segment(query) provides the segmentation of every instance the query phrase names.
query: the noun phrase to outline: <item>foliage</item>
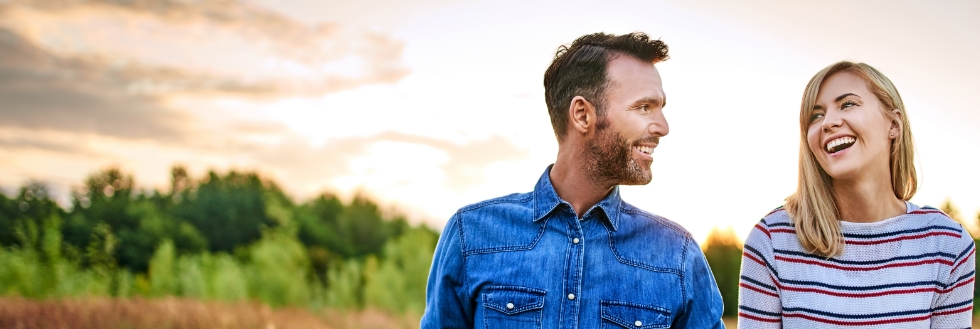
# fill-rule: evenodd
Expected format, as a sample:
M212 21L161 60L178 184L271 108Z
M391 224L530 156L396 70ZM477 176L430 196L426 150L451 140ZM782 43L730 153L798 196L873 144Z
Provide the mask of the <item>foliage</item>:
M739 273L741 268L742 246L732 229L720 230L716 228L709 233L708 240L704 248L705 256L714 275L723 299L724 309L724 316L737 316L738 312Z
M137 191L133 177L111 168L94 174L72 193L72 207L67 211L54 202L43 182L30 182L13 198L0 193L0 265L0 296L47 298L93 296L144 297L159 298L172 296L209 301L259 301L270 306L338 307L352 309L377 308L389 311L421 313L424 308L424 286L438 233L422 226L411 227L402 217L384 215L376 204L360 195L347 204L330 195L323 195L301 204L294 203L274 183L262 180L257 174L232 172L222 175L212 172L198 181L191 178L184 168L173 168L171 191Z

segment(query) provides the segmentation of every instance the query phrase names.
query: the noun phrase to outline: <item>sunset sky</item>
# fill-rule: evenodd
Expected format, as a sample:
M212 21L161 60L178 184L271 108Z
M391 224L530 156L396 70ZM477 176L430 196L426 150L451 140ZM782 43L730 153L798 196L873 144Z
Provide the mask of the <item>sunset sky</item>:
M184 164L196 178L210 170L255 170L276 181L299 202L326 191L348 198L358 191L417 221L439 228L461 206L500 195L531 190L537 178L555 158L557 146L544 103L542 77L557 47L587 33L643 31L669 44L671 59L658 65L670 103L664 111L671 129L655 152L651 185L623 188L626 201L680 223L702 241L712 227L732 227L740 237L796 188L799 102L807 80L823 67L843 58L872 64L893 80L905 100L917 147L921 188L912 202L937 206L949 197L971 221L980 209L980 111L975 104L980 82L980 1L814 1L807 4L785 1L525 1L372 0L356 1L288 0L150 0L40 1L0 0L0 189L9 195L28 180L45 181L63 204L69 205L70 191L97 170L116 166L133 175L141 188L167 189L170 167Z

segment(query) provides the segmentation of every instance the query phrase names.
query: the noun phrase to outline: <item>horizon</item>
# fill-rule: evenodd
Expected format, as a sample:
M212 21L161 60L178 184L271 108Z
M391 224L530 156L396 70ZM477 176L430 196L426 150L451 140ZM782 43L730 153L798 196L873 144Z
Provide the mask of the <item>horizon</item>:
M425 223L439 231L456 208L490 198L530 190L558 150L543 98L542 75L558 47L586 33L642 31L669 44L671 58L657 65L672 105L664 110L672 131L655 151L650 185L622 187L623 200L683 225L702 243L712 229L732 227L741 241L760 218L796 189L799 99L809 77L827 65L845 59L869 63L890 78L901 92L915 136L920 189L911 202L938 207L949 199L972 226L980 209L980 173L975 168L980 152L980 112L973 111L971 94L980 87L980 63L972 59L980 52L980 3L966 0L930 4L878 0L856 3L837 0L807 5L758 0L734 4L721 1L616 1L601 5L581 1L537 3L479 0L371 0L355 3L334 3L305 0L178 1L164 0L149 2L8 0L0 3L0 165L0 189L11 193L31 180L46 181L59 204L67 205L72 188L94 173L113 166L134 177L139 188L167 189L171 166L184 165L192 177L233 170L257 173L274 181L294 200L307 200L328 191L346 201L363 192L385 209L399 209L413 223Z

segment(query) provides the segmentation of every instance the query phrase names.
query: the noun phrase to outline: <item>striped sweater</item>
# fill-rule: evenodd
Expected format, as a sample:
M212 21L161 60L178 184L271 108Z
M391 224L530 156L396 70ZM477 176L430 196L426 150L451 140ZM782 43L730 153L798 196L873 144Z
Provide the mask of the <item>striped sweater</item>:
M756 225L745 242L740 280L738 328L742 329L755 328L873 327L880 328L971 328L975 266L974 241L966 230L939 210L907 203L907 214L872 223L841 222L846 245L843 255L829 259L804 251L795 233L793 221L782 207L771 212Z

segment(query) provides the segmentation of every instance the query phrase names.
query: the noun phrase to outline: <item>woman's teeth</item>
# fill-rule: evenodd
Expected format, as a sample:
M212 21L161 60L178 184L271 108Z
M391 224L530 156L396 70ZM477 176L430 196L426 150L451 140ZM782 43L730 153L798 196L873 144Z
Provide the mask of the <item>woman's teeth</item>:
M841 137L836 139L832 140L825 145L825 149L830 153L834 153L843 149L849 146L855 142L855 138L851 137Z

